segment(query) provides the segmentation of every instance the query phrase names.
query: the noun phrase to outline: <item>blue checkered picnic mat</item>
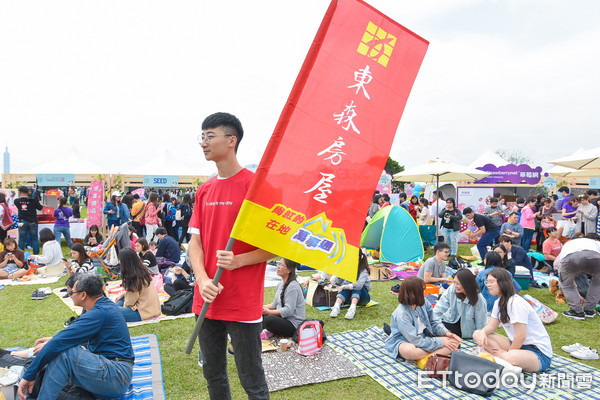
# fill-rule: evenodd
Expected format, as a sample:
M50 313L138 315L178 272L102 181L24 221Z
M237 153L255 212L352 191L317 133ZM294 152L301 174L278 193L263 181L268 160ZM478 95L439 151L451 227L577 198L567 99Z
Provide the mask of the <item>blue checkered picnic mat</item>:
M457 399L481 399L482 397L459 390L449 385L444 388L441 380L424 376L421 379L421 387L418 387L418 369L415 364L409 364L400 359L394 359L387 354L383 341L386 336L380 327L373 326L363 331L350 331L328 335L327 344L343 355L392 393L401 398L436 400ZM548 399L600 399L600 392L596 389L600 383L600 371L570 359L554 355L550 369L540 374L524 374L524 385L511 388L497 388L489 399L503 399L524 398L537 400ZM461 349L467 351L476 345L471 339L462 343ZM532 388L532 393L526 393Z
M156 400L165 399L165 395L160 354L157 337L153 334L133 337L131 339L135 357L135 361L132 381L127 391L119 400L147 400L152 399Z

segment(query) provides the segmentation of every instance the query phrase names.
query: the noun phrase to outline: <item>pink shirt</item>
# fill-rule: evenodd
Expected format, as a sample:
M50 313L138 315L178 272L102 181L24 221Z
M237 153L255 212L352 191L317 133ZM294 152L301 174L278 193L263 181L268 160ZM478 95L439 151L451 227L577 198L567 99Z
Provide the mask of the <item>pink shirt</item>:
M521 217L520 222L523 227L527 229L535 229L535 216L533 211L530 206L525 206L521 211Z

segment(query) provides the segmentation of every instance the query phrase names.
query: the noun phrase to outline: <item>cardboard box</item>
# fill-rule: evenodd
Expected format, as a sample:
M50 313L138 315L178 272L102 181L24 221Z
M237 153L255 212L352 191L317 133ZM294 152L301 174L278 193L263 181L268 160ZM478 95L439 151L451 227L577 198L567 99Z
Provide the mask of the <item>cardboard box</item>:
M369 271L369 275L370 281L378 281L389 280L391 277L391 272L390 268L384 265L379 264L375 264L370 266Z

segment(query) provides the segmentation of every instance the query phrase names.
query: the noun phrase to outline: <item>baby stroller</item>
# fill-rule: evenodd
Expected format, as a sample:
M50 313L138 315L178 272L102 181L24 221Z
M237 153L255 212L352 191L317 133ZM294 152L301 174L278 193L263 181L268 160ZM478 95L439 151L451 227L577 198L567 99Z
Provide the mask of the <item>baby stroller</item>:
M436 244L436 225L419 225L419 231L423 245L424 252L427 252L430 247Z
M101 248L95 251L91 250L87 253L97 267L98 272L107 275L110 280L115 280L119 278L120 272L120 267L118 263L118 254L121 249L126 248L131 248L131 244L129 238L129 221L117 227L118 226L114 226L109 233L107 238Z

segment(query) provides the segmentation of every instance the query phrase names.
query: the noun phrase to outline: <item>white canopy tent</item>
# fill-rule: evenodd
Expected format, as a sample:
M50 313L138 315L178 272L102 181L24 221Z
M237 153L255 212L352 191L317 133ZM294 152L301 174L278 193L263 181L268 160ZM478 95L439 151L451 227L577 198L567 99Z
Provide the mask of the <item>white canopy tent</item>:
M575 169L579 170L586 169L600 169L600 147L596 147L588 150L579 150L572 154L549 162L549 163L561 166Z
M14 173L27 174L99 174L106 173L109 171L85 157L83 157L72 147L71 149L60 155L54 155L45 159L41 159L33 160L36 162L31 164L31 167L23 171L17 171Z
M164 175L191 176L208 175L213 172L209 163L201 157L193 160L185 160L181 157L167 150L163 151L154 155L145 162L123 173L125 175Z

